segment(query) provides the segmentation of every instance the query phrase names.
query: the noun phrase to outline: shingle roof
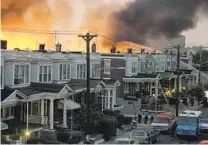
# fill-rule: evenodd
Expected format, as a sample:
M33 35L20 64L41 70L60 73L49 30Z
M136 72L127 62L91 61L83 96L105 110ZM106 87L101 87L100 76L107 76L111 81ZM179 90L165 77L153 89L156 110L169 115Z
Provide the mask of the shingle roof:
M159 75L157 74L148 74L138 73L138 74L131 77L132 78L155 78Z
M160 72L162 73L157 73L161 75L162 79L169 79L174 76L173 72Z
M18 90L28 96L30 95L46 92L57 93L61 91L61 89L66 85L64 84L54 84L38 83L30 83L32 84L28 87L18 88L15 89Z
M111 80L103 80L103 82L107 85L114 85L117 80L109 79Z
M67 84L74 90L82 89L86 88L86 80L80 79L73 79ZM90 86L91 88L95 88L100 82L102 80L91 79L90 82Z
M3 88L5 89L1 89L1 103L3 101L15 91L16 90L11 89L7 87Z

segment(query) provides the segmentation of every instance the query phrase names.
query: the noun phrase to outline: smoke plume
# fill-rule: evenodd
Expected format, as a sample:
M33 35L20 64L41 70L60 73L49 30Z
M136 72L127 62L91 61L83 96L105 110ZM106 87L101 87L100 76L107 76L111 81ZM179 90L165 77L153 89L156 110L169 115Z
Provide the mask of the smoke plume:
M119 28L115 34L115 38L119 41L120 40L126 40L142 44L146 43L148 39L155 38L160 36L164 36L167 38L173 38L177 36L182 32L186 30L194 28L196 26L198 17L199 11L203 13L208 16L207 11L208 13L208 0L135 0L130 3L123 9L114 14L116 18L119 23Z
M114 40L107 39L100 37L93 39L97 44L99 51L109 51L109 47L115 41L128 41L145 45L148 39L155 38L159 36L164 36L170 38L175 37L185 30L191 29L196 26L198 17L198 11L207 15L208 9L208 0L113 0L53 0L2 0L2 7L1 5L2 15L1 19L3 27L20 28L38 30L63 31L75 31L84 32L88 31L103 35ZM34 49L38 48L37 44L42 43L46 43L46 48L54 48L54 43L61 42L64 49L85 50L85 42L76 36L66 35L56 35L58 36L40 34L7 32L3 31L2 34L2 38L8 40L8 47L13 48L17 47L25 49L27 46ZM123 48L130 47L125 45Z

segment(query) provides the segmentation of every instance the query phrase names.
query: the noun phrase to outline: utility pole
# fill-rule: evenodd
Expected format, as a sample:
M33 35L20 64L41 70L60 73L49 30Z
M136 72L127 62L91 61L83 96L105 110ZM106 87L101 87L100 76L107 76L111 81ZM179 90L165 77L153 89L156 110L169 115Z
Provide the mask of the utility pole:
M91 99L90 92L90 41L95 37L97 37L97 35L91 35L88 33L85 34L87 35L78 35L78 37L82 37L86 42L86 47L87 51L86 55L87 71L87 81L86 79L87 87L87 96L86 94L87 99L86 97L87 103L87 125L86 123L87 127L87 132L86 130L87 135L90 135L90 129L91 131L90 124L91 120L90 122L91 115L90 110Z
M178 116L178 112L179 98L179 73L180 69L179 71L180 63L180 50L181 46L179 44L176 46L177 50L177 75L176 90L176 96L177 100L176 105L176 116Z
M198 85L201 86L201 78L200 80L201 76L201 72L202 58L202 52L203 46L201 44L200 50L200 54L199 67L198 80Z

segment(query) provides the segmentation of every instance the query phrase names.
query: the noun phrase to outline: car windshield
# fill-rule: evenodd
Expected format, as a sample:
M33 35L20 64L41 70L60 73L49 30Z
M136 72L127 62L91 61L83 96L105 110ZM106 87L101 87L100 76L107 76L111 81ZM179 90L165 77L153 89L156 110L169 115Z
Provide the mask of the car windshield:
M131 138L132 137L145 136L145 132L134 132L131 134Z
M129 141L117 140L116 140L114 144L129 144Z
M202 119L201 118L200 123L208 123L208 119Z
M169 123L171 121L167 118L156 117L153 122L156 123Z
M179 117L178 120L178 124L185 125L193 125L197 124L197 118L195 117Z

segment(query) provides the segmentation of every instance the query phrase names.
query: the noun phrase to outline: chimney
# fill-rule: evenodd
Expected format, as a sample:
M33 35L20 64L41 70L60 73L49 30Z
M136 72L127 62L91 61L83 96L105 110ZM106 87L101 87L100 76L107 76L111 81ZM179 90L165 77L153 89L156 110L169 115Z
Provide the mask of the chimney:
M111 51L111 53L116 53L116 47L114 46L112 46Z
M133 52L133 49L132 48L128 48L127 52L130 54L134 53Z
M58 43L56 45L56 52L61 52L62 44Z
M144 54L145 54L145 49L141 49L141 53Z
M92 53L96 53L96 46L95 41L91 46L91 51Z
M39 47L39 51L43 52L44 50L45 52L45 44L40 44Z
M2 49L6 50L7 48L7 41L5 40L1 40L1 49Z
M21 50L18 48L14 48L14 50L19 51Z

